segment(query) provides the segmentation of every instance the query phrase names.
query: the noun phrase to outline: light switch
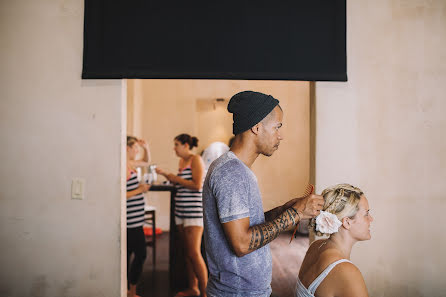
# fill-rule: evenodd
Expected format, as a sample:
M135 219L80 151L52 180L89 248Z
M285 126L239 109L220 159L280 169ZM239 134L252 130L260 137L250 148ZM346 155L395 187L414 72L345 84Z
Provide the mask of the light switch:
M73 178L71 188L71 195L72 199L80 199L80 200L84 199L85 187L85 179L81 178Z

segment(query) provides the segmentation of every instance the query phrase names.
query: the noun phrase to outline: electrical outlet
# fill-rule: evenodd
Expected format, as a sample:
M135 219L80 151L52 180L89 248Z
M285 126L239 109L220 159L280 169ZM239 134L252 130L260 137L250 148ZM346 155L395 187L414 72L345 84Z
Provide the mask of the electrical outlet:
M84 199L85 189L85 179L81 178L73 178L71 188L71 198L73 199L77 199L81 200Z

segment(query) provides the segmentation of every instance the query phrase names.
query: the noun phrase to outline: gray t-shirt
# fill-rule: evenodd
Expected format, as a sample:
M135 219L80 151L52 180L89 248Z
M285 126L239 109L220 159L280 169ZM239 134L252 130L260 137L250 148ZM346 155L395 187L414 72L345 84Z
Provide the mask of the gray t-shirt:
M250 226L261 224L265 222L264 214L260 192L255 175L243 162L239 160L233 152L229 151L220 157L211 164L204 183L203 190L204 225L204 236L206 252L210 275L207 290L210 296L270 296L271 291L272 261L270 250L267 245L242 257L237 257L231 248L225 236L222 223L249 217Z

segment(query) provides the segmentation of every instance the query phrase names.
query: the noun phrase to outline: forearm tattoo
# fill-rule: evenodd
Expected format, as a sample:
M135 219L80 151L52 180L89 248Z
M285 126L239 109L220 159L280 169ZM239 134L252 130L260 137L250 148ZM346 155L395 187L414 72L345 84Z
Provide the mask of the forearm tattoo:
M251 239L249 246L249 250L254 250L258 249L267 244L273 240L283 231L288 229L292 225L296 225L300 219L298 212L292 207L287 209L283 213L273 220L260 225L252 226Z

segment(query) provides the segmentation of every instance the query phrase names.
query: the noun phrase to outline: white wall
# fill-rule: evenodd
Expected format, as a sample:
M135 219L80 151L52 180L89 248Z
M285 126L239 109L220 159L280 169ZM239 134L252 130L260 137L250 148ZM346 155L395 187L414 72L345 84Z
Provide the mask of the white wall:
M121 266L124 262L121 256L121 143L124 134L121 130L121 122L126 110L121 98L122 85L120 80L99 81L95 80L81 81L83 18L83 1L0 1L0 135L2 144L0 174L0 297L45 296L118 296L126 288L121 283ZM72 177L82 177L86 179L86 200L71 200L70 191Z
M372 240L358 244L354 249L352 259L358 266L365 277L371 296L418 296L435 297L446 296L446 286L444 282L446 273L446 225L442 219L446 206L446 133L446 1L424 1L384 0L376 1L347 1L348 83L316 83L316 180L318 192L330 185L341 182L349 182L362 188L368 198L375 219L372 229Z

